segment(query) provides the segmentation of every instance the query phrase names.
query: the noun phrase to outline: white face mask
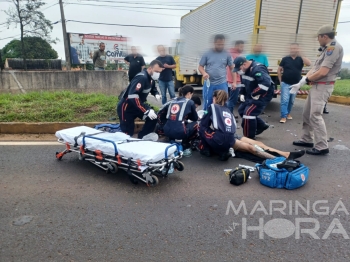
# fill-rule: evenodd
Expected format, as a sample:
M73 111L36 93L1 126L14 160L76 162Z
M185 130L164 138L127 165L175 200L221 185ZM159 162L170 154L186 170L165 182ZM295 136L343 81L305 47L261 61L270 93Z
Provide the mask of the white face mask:
M240 75L243 75L245 72L241 70L240 70L236 72Z
M160 75L160 73L158 72L153 72L151 77L152 77L153 80L158 80Z

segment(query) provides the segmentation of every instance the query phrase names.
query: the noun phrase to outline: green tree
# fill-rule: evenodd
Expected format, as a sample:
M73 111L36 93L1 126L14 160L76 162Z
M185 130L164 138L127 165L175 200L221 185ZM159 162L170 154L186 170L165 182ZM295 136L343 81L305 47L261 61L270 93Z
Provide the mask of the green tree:
M52 26L50 21L46 19L44 15L40 10L41 7L45 5L45 1L33 0L10 0L14 5L4 12L8 15L7 20L8 26L15 24L15 25L19 24L20 31L21 35L21 52L24 64L24 69L27 69L26 61L27 57L27 53L32 47L26 45L24 38L27 36L35 36L43 38L48 41L53 42L50 38L49 34L52 30Z
M341 78L342 79L350 79L350 70L347 68L342 68L339 74L339 75Z
M43 39L39 37L24 37L23 41L26 47L26 59L54 59L58 58L58 54L51 46L48 42ZM8 58L24 58L22 51L22 46L21 41L17 40L13 40L7 44L2 50L2 58L4 62Z

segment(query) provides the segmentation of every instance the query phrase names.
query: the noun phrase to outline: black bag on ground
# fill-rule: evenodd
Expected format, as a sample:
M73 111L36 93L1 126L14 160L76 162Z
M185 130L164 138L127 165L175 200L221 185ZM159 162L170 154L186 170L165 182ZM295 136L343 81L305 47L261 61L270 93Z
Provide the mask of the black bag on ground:
M248 181L250 173L250 170L246 168L241 167L237 167L237 168L232 170L229 175L229 180L231 184L238 186Z

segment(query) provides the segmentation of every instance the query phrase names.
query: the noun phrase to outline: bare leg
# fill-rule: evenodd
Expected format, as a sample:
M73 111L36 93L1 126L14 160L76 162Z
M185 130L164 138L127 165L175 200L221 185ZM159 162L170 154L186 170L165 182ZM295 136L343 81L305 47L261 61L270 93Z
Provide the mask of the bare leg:
M262 148L262 149L271 151L275 152L284 157L287 158L290 156L290 152L286 152L275 149L271 147L266 146L266 145L261 142L250 139L246 137L243 137L239 140L242 142L247 143L253 146L253 148L255 144L256 145Z
M252 145L252 144L241 141L237 139L233 147L236 151L248 152L253 154L264 159L272 159L276 157L264 151L261 151Z

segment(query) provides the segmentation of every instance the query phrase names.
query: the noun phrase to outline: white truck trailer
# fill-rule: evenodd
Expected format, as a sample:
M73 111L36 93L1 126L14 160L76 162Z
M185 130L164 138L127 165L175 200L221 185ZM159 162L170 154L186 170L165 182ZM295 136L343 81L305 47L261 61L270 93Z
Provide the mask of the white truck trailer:
M213 0L186 14L181 19L180 38L176 43L174 58L177 63L175 71L175 85L176 89L185 84L192 84L201 85L203 81L198 69L199 62L202 55L207 49L212 47L213 43L212 37L216 34L224 34L227 38L227 48L232 47L235 40L242 40L246 41L245 54L251 53L254 45L258 43L263 45L264 53L268 55L269 65L268 69L274 81L278 84L277 71L279 63L284 56L288 54L289 43L298 42L304 54L313 62L317 59L319 44L315 35L319 27L325 24L331 24L336 28L342 0L247 0L243 1L235 0ZM303 74L311 68L304 67Z

